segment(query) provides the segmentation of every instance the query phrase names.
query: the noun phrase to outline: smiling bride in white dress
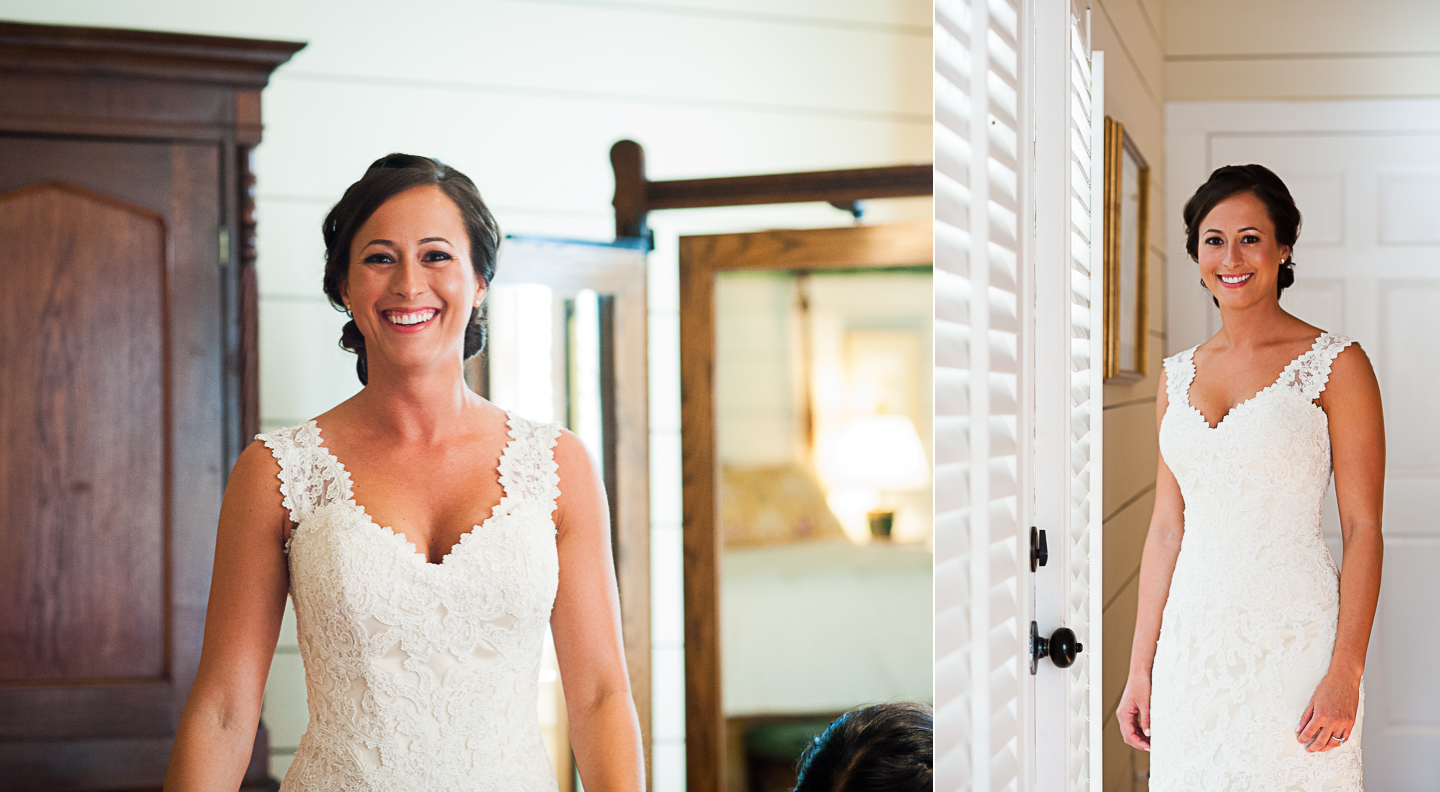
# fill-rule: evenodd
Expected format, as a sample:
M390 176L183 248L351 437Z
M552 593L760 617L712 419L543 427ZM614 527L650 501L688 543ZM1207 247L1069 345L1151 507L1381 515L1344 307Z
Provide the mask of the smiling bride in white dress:
M312 421L265 435L242 454L229 480L221 515L201 666L180 724L166 790L236 789L248 761L287 593L293 598L308 698L310 722L282 786L286 790L469 790L533 792L557 789L538 724L537 680L545 627L552 627L565 692L573 751L584 787L591 792L644 789L640 734L624 662L604 492L587 452L570 432L507 414L465 387L461 364L484 344L478 309L494 270L499 231L468 177L432 159L395 154L375 162L326 217L326 294L351 314L341 344L359 355L360 393Z
M1157 398L1160 450L1155 504L1140 571L1138 609L1129 677L1116 714L1126 743L1149 752L1151 792L1356 792L1362 788L1360 745L1363 704L1362 672L1380 585L1384 439L1379 389L1367 356L1354 342L1311 326L1281 309L1278 294L1294 280L1291 251L1299 232L1300 215L1281 180L1259 164L1218 168L1185 206L1187 247L1222 314L1223 327L1211 340L1165 360L1166 381ZM1343 571L1337 570L1321 531L1321 507L1333 470L1344 544Z

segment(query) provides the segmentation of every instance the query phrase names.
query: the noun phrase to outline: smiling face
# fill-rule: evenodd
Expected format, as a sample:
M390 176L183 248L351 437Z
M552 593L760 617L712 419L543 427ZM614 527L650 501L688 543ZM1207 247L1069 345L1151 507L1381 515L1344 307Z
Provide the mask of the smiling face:
M1281 262L1290 257L1291 249L1276 242L1274 227L1264 203L1253 194L1245 191L1217 203L1199 224L1198 259L1203 282L1223 308L1242 308L1269 300L1278 301L1277 283Z
M438 186L428 185L401 192L388 200L367 219L351 241L348 271L339 291L365 341L367 364L372 375L380 367L418 368L459 363L463 358L465 330L473 310L486 293L472 265L468 235L456 205Z

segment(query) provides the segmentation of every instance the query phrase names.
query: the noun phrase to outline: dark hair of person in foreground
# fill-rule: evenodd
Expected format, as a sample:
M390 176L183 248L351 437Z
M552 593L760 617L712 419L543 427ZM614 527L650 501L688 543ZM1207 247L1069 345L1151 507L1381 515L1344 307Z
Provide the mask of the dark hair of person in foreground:
M798 779L794 792L928 792L933 789L933 716L930 707L916 703L891 703L865 707L850 711L834 721L801 755L797 765Z

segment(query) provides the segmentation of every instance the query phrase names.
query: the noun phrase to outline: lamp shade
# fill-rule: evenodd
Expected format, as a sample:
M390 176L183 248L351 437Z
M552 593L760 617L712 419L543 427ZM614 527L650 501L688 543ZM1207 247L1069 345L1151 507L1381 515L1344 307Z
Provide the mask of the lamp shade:
M849 420L824 435L817 446L816 463L821 474L831 488L861 487L872 489L904 489L922 486L929 481L929 465L923 446L913 423L906 416L874 415Z

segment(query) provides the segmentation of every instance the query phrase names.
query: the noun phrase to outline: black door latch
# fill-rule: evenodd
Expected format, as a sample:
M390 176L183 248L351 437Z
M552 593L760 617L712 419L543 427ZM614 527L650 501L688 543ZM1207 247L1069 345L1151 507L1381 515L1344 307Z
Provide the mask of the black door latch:
M1032 572L1036 572L1038 567L1046 565L1048 558L1048 550L1045 531L1032 526L1030 534L1030 565Z

